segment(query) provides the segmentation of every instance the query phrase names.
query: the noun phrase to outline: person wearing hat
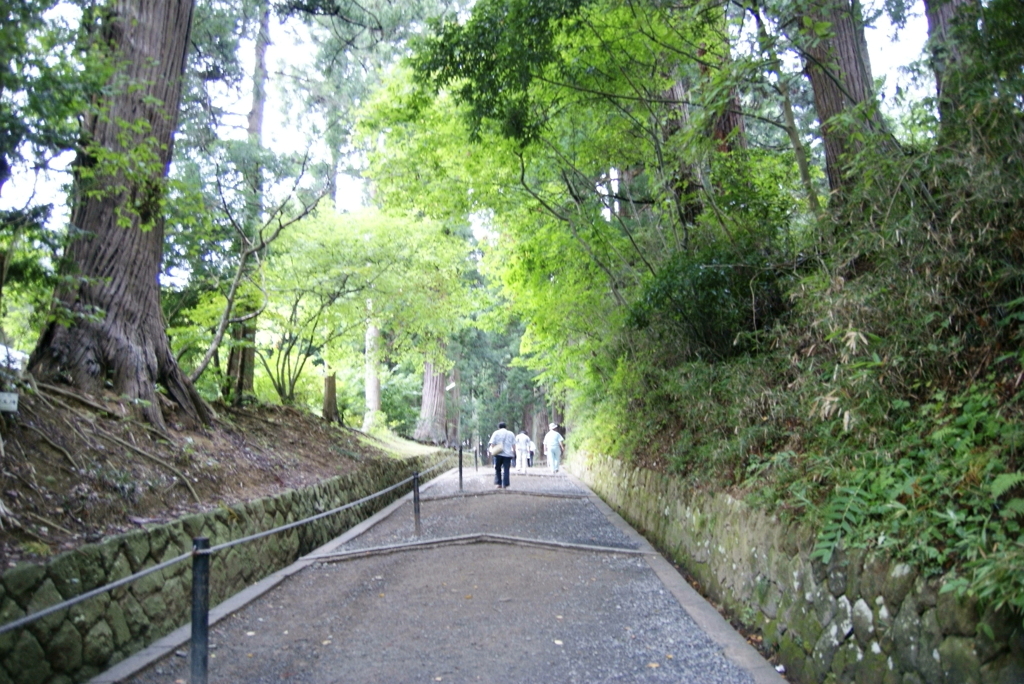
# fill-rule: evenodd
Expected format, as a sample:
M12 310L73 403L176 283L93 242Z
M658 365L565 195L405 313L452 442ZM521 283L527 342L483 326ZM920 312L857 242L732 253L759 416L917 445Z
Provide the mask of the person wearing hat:
M506 429L506 422L498 422L498 428L491 436L488 443L490 448L500 444L500 448L488 449L494 458L495 472L495 484L497 489L509 488L509 473L514 451L515 434Z
M550 423L548 432L543 439L544 449L548 459L549 464L553 472L557 473L559 471L560 463L564 450L564 437L557 431L558 423Z

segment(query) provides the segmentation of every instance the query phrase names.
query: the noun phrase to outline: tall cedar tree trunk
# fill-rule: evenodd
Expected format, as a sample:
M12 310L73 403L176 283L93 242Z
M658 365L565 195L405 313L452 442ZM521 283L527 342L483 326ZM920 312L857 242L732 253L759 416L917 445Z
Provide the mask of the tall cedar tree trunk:
M165 234L161 203L180 103L183 67L188 46L193 7L193 0L116 0L105 16L104 34L122 67L111 83L113 89L100 116L91 113L83 117L82 138L114 154L129 155L144 147L152 149L158 160L142 177L104 176L86 180L81 173L86 168L98 169L96 159L82 152L75 163L75 201L70 224L88 234L69 245L67 255L80 281L58 287L54 297L77 317L69 326L54 321L44 330L30 359L30 370L41 380L62 379L85 391L96 394L109 382L114 393L138 401L139 410L154 426L165 427L156 385L162 385L190 423L209 423L213 414L180 369L170 349L161 308L158 278ZM106 313L99 321L92 314L98 310Z
M226 380L227 394L234 405L239 405L245 395L252 395L254 391L255 348L256 318L251 318L233 325L231 336L234 343L230 350ZM250 144L261 146L268 75L266 64L266 54L269 43L270 6L268 1L264 0L261 7L260 23L255 45L255 62L253 80L252 104L248 119L247 131ZM263 184L261 167L256 165L246 170L245 179L250 194L246 209L246 223L253 232L261 222ZM255 313L243 306L239 313L244 315Z
M364 432L370 430L374 425L377 415L381 408L381 386L377 366L380 331L374 323L368 322L365 337L365 400L366 408L362 428Z
M446 400L444 388L446 384L445 373L435 373L432 362L426 362L424 369L421 409L414 435L415 440L423 443L440 444L444 443L446 439Z
M926 15L928 24L928 48L930 55L930 61L936 81L936 91L941 121L946 125L958 104L955 89L948 79L951 68L961 61L962 57L953 34L954 25L958 12L964 7L974 4L974 0L925 0Z
M813 0L814 13L810 17L817 22L829 22L831 27L827 36L811 42L804 51L806 71L811 83L825 151L826 171L830 189L834 192L841 190L846 181L842 166L843 156L858 150L850 135L833 121L834 117L855 106L873 100L873 86L864 33L864 27L858 0ZM878 122L877 114L872 113L872 122Z

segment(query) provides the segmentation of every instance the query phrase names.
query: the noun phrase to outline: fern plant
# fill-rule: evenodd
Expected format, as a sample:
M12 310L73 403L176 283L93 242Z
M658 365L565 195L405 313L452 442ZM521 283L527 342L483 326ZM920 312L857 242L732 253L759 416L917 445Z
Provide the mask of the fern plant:
M854 487L839 487L829 502L824 513L824 524L817 537L816 545L811 555L812 560L816 558L827 564L844 539L853 536L857 528L862 525L870 509L870 504L861 485Z
M990 492L992 496L993 500L997 500L1005 494L1016 487L1024 483L1024 473L1018 472L1000 474L993 481L990 487ZM1001 506L1004 517L1014 517L1024 515L1024 498L1018 497L1014 497Z

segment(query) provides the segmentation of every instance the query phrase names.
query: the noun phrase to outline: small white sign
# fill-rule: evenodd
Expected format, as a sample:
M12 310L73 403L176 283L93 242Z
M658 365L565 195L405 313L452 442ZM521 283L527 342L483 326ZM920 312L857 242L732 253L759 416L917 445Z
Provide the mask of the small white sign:
M18 409L18 402L19 394L16 392L0 392L0 412L16 412Z

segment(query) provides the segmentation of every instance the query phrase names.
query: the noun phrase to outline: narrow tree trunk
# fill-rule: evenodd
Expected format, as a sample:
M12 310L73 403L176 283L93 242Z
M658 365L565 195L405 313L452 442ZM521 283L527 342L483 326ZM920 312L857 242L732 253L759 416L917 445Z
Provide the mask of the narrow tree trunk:
M381 389L378 371L379 349L379 341L380 331L371 321L367 326L365 338L365 397L366 409L363 422L363 431L369 431L374 425L378 414L381 408Z
M325 191L337 209L339 202L338 174L341 167L341 150L339 146L331 145L331 163Z
M233 404L239 405L245 396L254 394L255 347L256 319L253 318L233 325L232 338L237 343L231 347L228 364L229 397ZM266 54L269 44L270 6L268 0L263 0L260 9L260 22L255 45L252 103L248 119L247 133L250 144L261 148L268 75L266 64ZM245 169L247 199L245 223L251 235L255 234L262 221L263 175L258 162ZM245 315L254 313L251 307L243 306L238 313Z
M439 444L444 443L446 437L445 430L446 405L445 390L446 379L443 373L435 373L432 362L425 362L421 409L414 436L414 440L426 443Z
M826 36L810 35L804 50L806 71L811 83L825 151L826 173L830 187L834 192L842 189L846 182L846 175L842 166L844 156L856 151L858 146L845 128L836 124L835 118L851 108L874 100L873 86L859 2L855 0L815 0L812 4L816 11L810 15L811 23L829 22L831 26ZM879 120L873 107L864 124L876 124Z
M255 338L256 331L255 318L248 321L233 324L231 332L232 345L229 352L228 365L223 389L231 404L236 406L241 404L245 396L252 396L254 392ZM239 308L239 313L244 314L253 313L243 306Z
M330 423L343 423L338 411L337 403L336 380L336 373L331 372L325 375L325 383L322 412L322 416L324 420Z
M546 462L546 454L543 444L543 439L548 430L548 426L551 421L546 404L541 402L535 416L535 425L534 432L531 436L536 447L535 456L535 465L539 462Z
M106 15L103 30L108 43L117 53L120 70L111 81L112 91L100 115L89 114L83 118L83 140L125 158L146 149L159 161L130 178L107 168L88 149L79 154L75 167L75 197L70 224L89 235L72 242L66 254L74 267L75 283L60 285L54 296L64 313L44 330L30 359L30 369L39 379L67 381L86 392L97 393L108 383L115 394L129 398L148 421L163 428L164 420L155 387L161 384L183 413L187 423L206 423L213 414L180 369L170 349L161 308L158 275L162 258L164 223L161 205L180 103L183 67L188 49L193 0L117 0Z

